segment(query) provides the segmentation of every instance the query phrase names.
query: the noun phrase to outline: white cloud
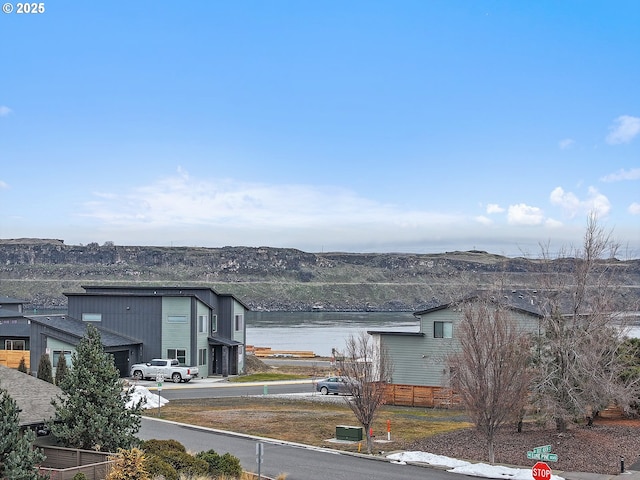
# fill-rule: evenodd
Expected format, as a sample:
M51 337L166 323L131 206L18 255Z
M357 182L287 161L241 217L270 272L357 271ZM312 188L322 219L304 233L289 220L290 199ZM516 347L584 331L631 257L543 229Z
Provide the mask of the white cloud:
M1 180L0 181L0 189L8 189L9 187L9 185L5 182Z
M582 213L594 213L600 217L606 216L611 211L611 204L607 197L593 187L589 187L588 192L588 198L585 200L580 200L573 192L566 192L561 187L557 187L550 193L550 202L555 205L562 207L566 214L571 218Z
M526 204L521 203L516 205L511 205L508 207L507 220L510 225L539 225L543 223L544 219L544 213L540 208L526 205Z
M601 178L601 181L606 182L612 182L628 180L640 180L640 168L634 168L629 170L621 169L614 173L609 174Z
M575 143L575 141L574 140L570 138L565 138L567 139L564 139L559 142L559 148L563 150L568 149L574 145Z
M488 204L486 209L486 213L489 214L503 213L506 210L497 204Z
M93 219L104 229L138 232L150 237L152 231L161 231L173 241L177 232L188 239L187 244L202 243L201 237L207 235L215 241L238 245L261 244L294 245L302 243L334 241L344 243L362 241L363 234L371 244L392 239L396 242L426 238L430 232L453 230L469 220L463 216L406 209L398 206L380 203L360 196L351 191L333 187L306 185L272 185L240 182L230 179L218 179L204 180L191 177L180 169L177 174L123 193L111 192L94 193L93 201L86 203L84 217Z
M545 220L545 226L547 227L556 229L562 227L563 225L563 223L554 219L550 218L549 218Z
M629 213L633 215L640 215L640 203L634 202L628 207L628 209Z
M627 143L633 140L640 132L640 118L627 115L622 115L617 118L609 129L609 133L606 138L607 143L614 145L617 144Z
M478 217L475 217L476 222L477 222L483 225L489 225L493 224L493 220L485 216L477 216Z
M0 106L0 117L8 116L12 111L9 107L1 105Z

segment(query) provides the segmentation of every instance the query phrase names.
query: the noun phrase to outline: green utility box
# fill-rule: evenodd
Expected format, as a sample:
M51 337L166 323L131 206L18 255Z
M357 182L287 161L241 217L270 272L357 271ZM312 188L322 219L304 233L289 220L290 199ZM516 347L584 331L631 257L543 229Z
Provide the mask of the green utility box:
M337 440L358 441L363 441L363 427L349 426L341 425L336 427L336 436L335 434Z

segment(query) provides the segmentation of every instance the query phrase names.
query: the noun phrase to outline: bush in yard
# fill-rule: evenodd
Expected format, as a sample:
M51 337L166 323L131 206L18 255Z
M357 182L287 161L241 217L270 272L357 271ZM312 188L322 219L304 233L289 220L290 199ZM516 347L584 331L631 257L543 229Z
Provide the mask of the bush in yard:
M165 469L168 465L178 475L193 476L204 475L208 473L209 467L208 463L189 454L181 443L175 440L161 440L154 439L143 442L141 447L150 460L153 458L149 467L149 473L155 475L162 474L154 469ZM169 480L168 476L163 474L167 480Z
M239 479L243 471L239 459L229 453L220 455L212 449L205 452L199 452L195 457L205 461L209 466L208 473L216 477L223 475Z
M115 461L105 480L149 480L149 475L145 467L146 459L143 451L136 448L129 449L131 450L121 449L120 448L116 456L112 457Z
M19 371L23 373L28 373L27 367L26 366L26 362L24 357L22 357L19 363L18 370Z
M76 473L72 478L72 480L88 480L85 474L83 473Z
M193 476L205 475L208 474L209 468L208 463L187 453L172 451L167 451L156 455L161 458L161 459L171 465L180 475Z
M56 367L55 384L59 386L68 372L68 368L69 368L67 364L65 355L60 355Z
M148 473L153 479L160 477L164 478L166 480L179 480L179 475L175 468L155 454L146 454L146 460L145 465Z
M186 449L181 443L173 439L165 440L152 439L142 442L141 449L148 453L156 454L163 453L167 451L176 451L185 453Z
M51 361L48 355L46 353L41 355L39 362L37 374L37 378L45 381L49 383L54 383L52 369Z

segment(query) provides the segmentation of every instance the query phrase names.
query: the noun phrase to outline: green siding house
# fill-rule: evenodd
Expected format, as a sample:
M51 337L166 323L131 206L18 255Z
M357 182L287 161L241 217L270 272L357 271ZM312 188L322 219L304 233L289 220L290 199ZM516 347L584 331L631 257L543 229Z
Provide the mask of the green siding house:
M450 375L447 359L449 355L457 351L461 347L456 336L457 329L462 319L462 309L459 302L441 305L413 313L419 320L419 332L397 332L369 331L378 346L385 349L393 365L392 384L435 387L449 387ZM507 310L513 321L525 331L539 333L542 316L533 305L528 305L517 295L516 302L508 303ZM475 301L471 298L463 301Z

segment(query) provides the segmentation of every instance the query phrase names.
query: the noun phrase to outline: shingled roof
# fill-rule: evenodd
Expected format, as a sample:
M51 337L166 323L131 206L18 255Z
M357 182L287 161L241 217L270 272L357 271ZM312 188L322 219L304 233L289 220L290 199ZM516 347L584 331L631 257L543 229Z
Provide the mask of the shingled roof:
M19 420L21 426L34 426L46 422L55 416L55 410L51 402L57 395L62 395L62 390L55 385L19 371L0 365L0 388L6 390L11 397L15 400L19 409Z
M39 324L45 325L51 329L66 333L75 337L79 340L86 334L87 328L87 323L65 315L29 315L25 317ZM102 343L106 348L133 345L141 344L140 340L135 339L111 332L96 326L100 334Z

